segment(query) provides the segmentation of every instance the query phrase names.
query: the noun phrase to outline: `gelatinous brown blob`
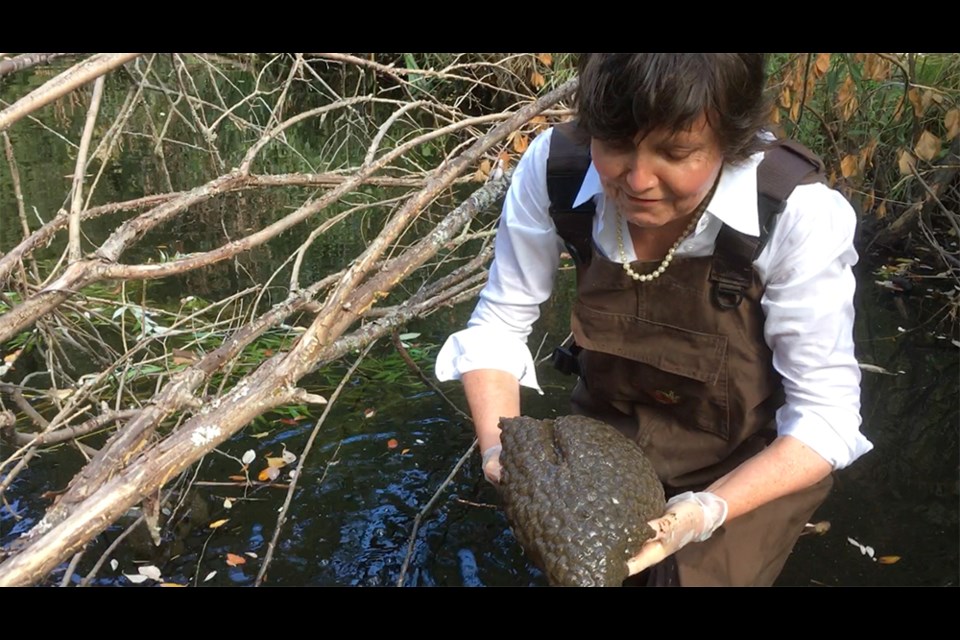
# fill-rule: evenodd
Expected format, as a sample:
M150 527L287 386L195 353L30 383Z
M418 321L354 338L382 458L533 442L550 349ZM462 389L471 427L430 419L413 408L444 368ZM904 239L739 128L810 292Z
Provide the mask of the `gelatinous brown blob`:
M521 417L502 420L501 487L505 510L513 532L527 553L545 572L551 585L590 586L619 586L627 576L627 560L638 552L644 541L654 534L646 522L662 515L665 507L663 488L642 450L612 427L602 422L581 416L564 416L551 421Z

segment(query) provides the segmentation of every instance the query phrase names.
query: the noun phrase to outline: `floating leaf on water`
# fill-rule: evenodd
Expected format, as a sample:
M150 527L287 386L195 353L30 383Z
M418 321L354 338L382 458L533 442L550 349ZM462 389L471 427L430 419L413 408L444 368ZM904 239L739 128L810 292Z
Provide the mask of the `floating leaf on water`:
M110 564L111 570L116 571L117 569L119 564L117 560L115 559L111 559Z
M226 509L232 509L233 504L233 500L230 498L225 498L223 503L223 507Z
M267 457L266 460L268 467L279 468L286 466L287 462L283 457Z
M245 452L242 457L241 460L244 465L248 465L255 460L256 454L254 450L250 449Z
M246 555L251 558L256 559L258 558L258 555L254 552L250 551L246 551L245 554Z
M898 375L904 372L892 372L881 367L876 365L864 363L858 363L859 368L864 371L881 374L888 375Z
M401 341L409 341L417 338L422 334L414 332L415 333L405 333L398 336Z
M227 553L226 562L229 566L233 567L245 564L247 560L243 556L231 553Z
M393 449L397 447L399 443L396 439L392 438L387 441L387 446L389 449Z
M221 519L213 522L208 525L208 528L212 529L216 529L222 526L227 523L229 520L228 518L226 519Z
M297 460L297 455L285 449L282 453L281 458L286 464L291 464Z
M271 434L268 432L262 432L260 433L254 434L250 437L252 437L256 439L261 439L269 436Z
M149 579L148 577L143 575L137 574L123 574L125 578L127 578L131 583L135 584L139 584L144 582Z
M410 450L411 449L407 448L405 449L404 449L400 452L402 456L410 452Z
M376 410L372 408L368 408L363 411L363 414L364 418L369 419L375 416L376 414Z
M162 577L161 571L156 566L152 565L147 565L138 567L138 573L143 576L156 581L160 581Z
M262 482L266 482L275 480L279 477L280 471L278 467L268 467L262 470L258 476L258 480Z
M231 475L227 478L233 481L246 482L247 480L246 476L240 475Z
M204 579L203 582L207 582L216 576L217 572L218 571L214 570L210 572L209 572Z
M894 564L899 561L902 557L895 555L890 555L886 556L882 556L876 559L879 564L886 565Z
M297 476L297 470L295 469L291 469L288 474L289 479L295 479Z
M415 443L421 445L425 444L424 443L424 440L417 438L419 439L415 439Z
M328 403L326 398L318 394L306 393L301 393L300 398L304 401L313 404L323 405Z
M182 584L170 582L163 582L158 585L160 587L184 587L188 586L186 584Z

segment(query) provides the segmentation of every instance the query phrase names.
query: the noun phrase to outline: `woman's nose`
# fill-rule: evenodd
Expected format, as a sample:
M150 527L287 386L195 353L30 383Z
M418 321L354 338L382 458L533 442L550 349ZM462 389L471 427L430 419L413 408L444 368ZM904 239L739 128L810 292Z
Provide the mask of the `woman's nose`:
M645 192L655 187L657 182L657 178L649 158L640 152L636 152L631 155L626 167L625 180L628 188L636 194Z

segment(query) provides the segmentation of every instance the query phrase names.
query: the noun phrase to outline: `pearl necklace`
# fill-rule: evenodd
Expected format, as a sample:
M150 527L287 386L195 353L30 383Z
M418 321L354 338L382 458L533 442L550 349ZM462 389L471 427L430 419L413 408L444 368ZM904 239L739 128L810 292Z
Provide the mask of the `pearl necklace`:
M620 257L623 269L629 277L636 281L643 282L648 282L660 277L670 264L678 247L696 226L713 195L719 180L719 175L714 184L694 213L691 221L673 244L660 264L654 271L648 274L641 274L634 272L626 258L623 240L622 228L624 223L621 213L617 209L617 238Z

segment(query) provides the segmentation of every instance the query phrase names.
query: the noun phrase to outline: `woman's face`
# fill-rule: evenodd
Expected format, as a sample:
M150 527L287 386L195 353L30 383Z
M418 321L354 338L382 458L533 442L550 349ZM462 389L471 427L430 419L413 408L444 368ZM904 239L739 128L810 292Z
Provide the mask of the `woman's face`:
M659 227L690 215L710 190L720 171L723 159L719 141L704 114L688 129L676 132L656 128L643 138L620 141L603 141L593 138L591 144L592 160L599 174L606 196L612 199L625 219L636 226L650 228Z

